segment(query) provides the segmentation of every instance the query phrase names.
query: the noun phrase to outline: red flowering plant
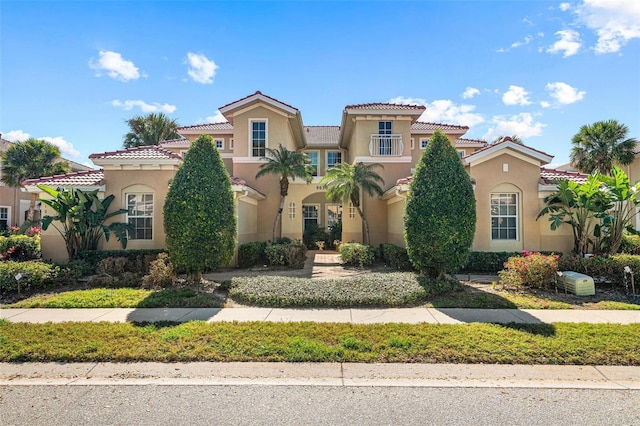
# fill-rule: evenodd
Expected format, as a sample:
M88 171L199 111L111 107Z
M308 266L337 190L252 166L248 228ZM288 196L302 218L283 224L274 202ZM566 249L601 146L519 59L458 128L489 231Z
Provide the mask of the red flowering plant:
M500 282L506 288L514 288L518 289L523 287L534 288L539 288L546 287L553 282L554 276L558 269L559 256L554 254L550 255L544 255L538 252L532 252L524 250L521 256L510 257L504 264L504 270L499 271Z

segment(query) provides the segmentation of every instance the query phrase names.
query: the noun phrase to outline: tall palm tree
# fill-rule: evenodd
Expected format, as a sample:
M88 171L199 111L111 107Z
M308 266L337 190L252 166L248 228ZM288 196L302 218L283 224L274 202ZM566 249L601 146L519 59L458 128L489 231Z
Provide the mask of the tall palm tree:
M281 145L276 149L266 148L266 156L261 159L268 161L260 165L260 169L256 175L256 179L269 174L279 176L280 196L280 204L274 221L273 230L273 242L277 237L277 227L280 222L284 206L290 183L289 179L294 180L299 177L309 183L313 180L313 167L310 159L307 154L289 150Z
M12 187L21 187L24 180L65 173L69 171L69 167L67 163L60 160L60 151L58 147L46 141L30 138L25 141L15 143L0 155L2 163L2 174L0 178L4 183ZM27 220L33 221L35 214L35 206L37 199L37 194L32 192Z
M609 175L614 165L623 166L634 162L637 140L633 138L627 138L628 130L627 126L614 120L596 122L590 125L583 125L578 132L572 139L571 164L583 173L591 173L598 169L602 174Z
M523 144L523 143L522 139L518 136L514 134L515 135L507 136L499 136L497 137L491 142L492 144L501 142L502 141L506 138L509 137L512 141L516 143Z
M360 162L355 165L343 163L328 170L326 175L320 182L325 184L327 197L333 201L341 201L344 206L350 202L357 211L364 225L365 233L363 240L364 244L369 244L369 227L360 203L361 193L364 192L371 196L377 195L380 196L384 193L380 184L384 184L384 180L374 169L384 167L378 163L366 165Z
M124 136L123 148L127 148L151 145L157 145L162 140L181 138L177 131L178 124L175 119L170 119L163 113L151 113L145 116L137 116L125 121L131 130Z

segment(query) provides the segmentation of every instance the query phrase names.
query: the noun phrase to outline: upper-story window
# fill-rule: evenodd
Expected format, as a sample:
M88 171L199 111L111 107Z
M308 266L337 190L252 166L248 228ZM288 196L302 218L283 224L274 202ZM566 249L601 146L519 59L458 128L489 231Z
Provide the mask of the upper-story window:
M220 150L224 149L224 140L220 139L216 139L214 142L217 149Z
M342 152L338 151L328 151L327 154L327 169L331 168L342 163Z
M379 155L391 155L392 151L392 137L391 139L392 131L392 121L379 121L379 126L378 133L380 136L378 151L379 149ZM388 137L384 137L383 135L389 135Z
M251 155L254 157L266 157L267 135L267 125L266 121L251 121Z
M310 163L313 168L312 176L318 176L319 162L319 155L318 151L311 151L306 153L312 162Z
M426 149L427 145L428 145L429 139L427 138L421 138L420 141L420 149Z

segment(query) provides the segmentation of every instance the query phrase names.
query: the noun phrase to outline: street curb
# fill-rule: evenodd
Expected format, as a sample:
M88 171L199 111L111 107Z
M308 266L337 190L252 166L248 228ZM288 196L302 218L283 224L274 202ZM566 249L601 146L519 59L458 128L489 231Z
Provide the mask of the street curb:
M447 387L466 388L538 388L640 390L640 367L630 366L568 366L546 365L490 365L468 364L400 364L318 363L241 363L195 362L191 363L0 363L0 386L121 386L126 385L239 386L244 385L267 386L309 386L374 387L381 386L439 388Z

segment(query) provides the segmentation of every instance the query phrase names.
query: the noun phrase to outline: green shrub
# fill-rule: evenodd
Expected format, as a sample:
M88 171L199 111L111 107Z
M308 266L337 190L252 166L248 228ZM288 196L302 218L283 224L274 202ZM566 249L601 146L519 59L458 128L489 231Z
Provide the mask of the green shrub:
M640 236L636 235L632 235L624 234L621 245L619 251L621 253L635 255L640 255Z
M341 258L343 263L349 265L363 267L373 264L375 257L375 251L372 246L358 243L342 243L339 248Z
M411 270L412 266L408 256L406 248L397 246L392 244L380 244L380 250L382 261L388 266L400 270Z
M218 151L214 146L212 137L208 135L200 135L191 145L170 186L164 205L164 224L167 248L173 265L179 270L184 270L195 283L200 281L202 272L229 265L234 254L237 223L234 196L231 185L231 180Z
M149 269L149 263L156 258L159 253L166 252L162 249L137 249L133 250L106 250L84 251L79 253L73 257L72 261L81 261L86 262L86 269L88 272L84 275L90 275L95 273L98 264L101 260L112 257L122 257L127 258L127 272L147 273Z
M441 282L411 273L395 272L397 273L374 273L339 279L316 279L275 276L243 277L232 277L229 295L235 300L258 305L278 307L295 306L337 307L370 306L400 306L418 302L433 294L443 291L449 291L459 284L448 282Z
M30 289L41 289L51 287L57 284L59 279L60 269L58 266L48 263L37 261L20 262L12 261L0 262L0 294L4 294L17 292L18 288L18 283L14 277L18 274L23 274L19 284L21 290Z
M624 270L625 266L629 266L633 272L634 277L640 277L640 256L623 254L611 256L596 256L589 258L583 258L575 256L563 256L559 262L559 269L563 271L573 271L585 274L593 277L595 282L606 283L610 283L619 286L624 286Z
M325 233L324 228L320 227L317 223L312 222L306 224L303 235L303 242L308 249L314 250L320 248L320 244L323 248L327 247L327 243L329 239L329 234Z
M261 242L258 241L241 244L238 248L238 267L243 268L248 268L264 262L266 264L266 257L265 250L267 246L267 242Z
M558 269L558 255L546 255L536 252L523 252L523 256L516 256L509 258L504 265L504 269L498 273L502 285L506 287L515 288L527 287L534 288L540 288L547 287L553 280Z
M468 262L461 271L480 273L495 274L504 269L504 265L511 257L518 256L523 256L522 252L491 252L471 251L469 257ZM562 256L562 252L546 251L538 251L542 254L547 255L557 255Z
M168 254L162 253L158 255L157 259L151 262L149 273L142 278L142 287L148 289L155 289L166 288L172 286L176 277L175 271L169 259Z
M38 235L31 236L23 235L12 235L5 237L0 235L0 258L3 260L24 261L40 259L41 257L41 251L40 236Z
M126 287L135 288L140 287L142 278L140 274L129 272L124 272L116 276L112 275L93 275L88 283L92 287L98 287L117 288Z
M102 274L116 276L120 275L126 271L126 267L128 263L128 259L125 257L109 257L104 259L99 262L96 268L96 274Z
M467 263L469 252L474 236L476 224L475 198L471 181L455 149L445 134L437 129L423 153L412 178L404 212L404 232L408 255L414 267L419 271L432 277L443 278L445 273L454 273Z
M283 266L294 269L299 269L303 268L307 257L307 247L303 244L298 242L294 242L289 244L273 244L266 247L265 254L270 265L275 266Z

